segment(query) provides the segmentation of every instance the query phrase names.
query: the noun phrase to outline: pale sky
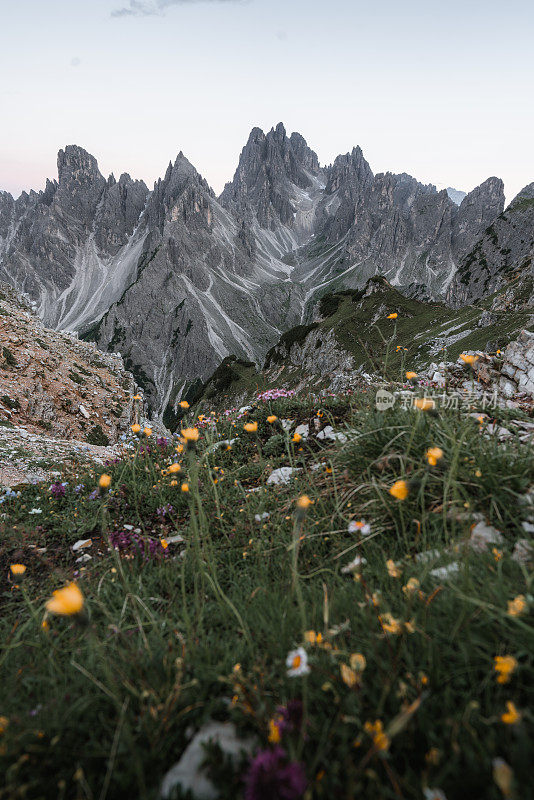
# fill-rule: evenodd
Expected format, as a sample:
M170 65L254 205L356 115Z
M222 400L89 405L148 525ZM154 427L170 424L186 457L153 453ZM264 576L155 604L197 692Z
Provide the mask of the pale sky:
M218 193L233 174L241 150L253 125L267 130L282 120L288 131L300 131L324 165L359 143L374 172L408 172L421 181L468 191L492 174L503 178L508 200L534 178L534 71L532 49L534 38L534 4L529 0L291 0L0 0L0 187L17 195L23 190L44 188L46 177L57 177L56 152L67 144L79 144L97 157L102 174L128 172L151 186L181 149Z

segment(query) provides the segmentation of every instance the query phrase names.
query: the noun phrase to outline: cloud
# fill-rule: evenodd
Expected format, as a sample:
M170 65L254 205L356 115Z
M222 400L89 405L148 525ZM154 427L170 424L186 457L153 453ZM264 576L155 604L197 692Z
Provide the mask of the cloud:
M81 61L81 59L80 58L76 56L71 59L70 64L71 67L76 67L80 65Z
M189 5L201 3L236 3L243 2L243 0L142 0L129 0L128 6L111 11L111 17L148 16L162 16L168 7L182 5Z

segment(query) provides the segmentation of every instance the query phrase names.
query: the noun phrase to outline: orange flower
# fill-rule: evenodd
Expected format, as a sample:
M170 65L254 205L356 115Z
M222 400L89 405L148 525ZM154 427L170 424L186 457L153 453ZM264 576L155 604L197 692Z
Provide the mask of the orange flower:
M131 430L134 434L138 434L140 432L141 428L139 424L136 423L131 425Z
M197 442L199 438L199 430L196 428L186 428L181 430L182 436L188 444Z
M249 433L253 433L257 432L258 428L258 423L256 422L248 422L250 423L245 423L243 427L246 432Z
M359 679L355 671L350 667L343 663L340 666L340 671L343 682L350 688L353 688L359 684Z
M528 607L526 599L524 595L518 595L512 600L508 602L508 610L507 612L509 616L517 617L525 613Z
M277 416L273 415L271 415L267 417L267 422L271 424L275 422L277 420Z
M298 509L302 511L306 511L313 502L307 495L303 495L298 498L296 504Z
M99 479L99 484L100 488L107 489L111 484L111 480L112 482L111 476L110 476L106 474L102 474Z
M181 484L181 491L185 493L189 492L189 484L185 482Z
M436 466L438 461L442 458L444 454L442 449L438 447L432 447L428 448L425 454L427 460L430 466Z
M416 372L412 371L407 371L406 374L406 379L410 381L415 380L418 376Z
M395 319L399 316L398 315L395 311L387 316L387 319Z
M187 401L183 400L179 402L179 404L182 409L187 409L191 406L190 405Z
M389 493L398 500L401 501L405 500L409 492L409 488L407 482L404 480L398 480L389 488Z
M10 570L12 575L18 578L20 578L23 576L27 569L25 565L19 563L15 563L10 565Z
M145 436L150 437L152 434L152 429L149 427L144 427L143 432Z
M181 465L178 463L174 463L169 466L168 471L169 473L173 474L177 473L181 471Z
M82 611L84 604L84 598L82 593L76 583L72 582L63 588L53 592L53 597L46 602L46 609L49 613L66 616L78 615Z
M521 719L521 715L515 706L513 702L507 701L506 703L507 711L501 715L501 721L506 724L512 725L518 723Z
M414 407L422 411L430 411L435 409L435 401L430 398L423 397L423 398L416 397L413 402Z
M390 738L384 733L383 724L380 720L377 720L373 723L367 721L364 725L364 729L368 734L372 736L374 744L377 750L387 750L390 745Z
M511 676L518 664L517 660L513 656L508 655L504 656L494 656L494 669L497 674L497 682L501 684L509 682Z
M460 359L466 364L472 367L473 367L476 362L479 358L479 356L477 355L465 354L460 354Z

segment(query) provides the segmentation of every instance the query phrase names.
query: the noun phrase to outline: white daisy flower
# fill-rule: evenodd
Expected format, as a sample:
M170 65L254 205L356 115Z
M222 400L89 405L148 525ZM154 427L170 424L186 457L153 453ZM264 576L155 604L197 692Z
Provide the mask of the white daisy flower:
M359 570L361 566L367 563L366 559L360 556L356 556L353 561L348 564L341 569L341 573L351 573Z
M348 529L348 533L359 533L365 536L369 534L371 530L370 524L366 523L364 520L357 521L353 520L349 522Z
M302 647L298 647L297 649L290 651L286 659L287 674L292 677L297 677L308 674L310 672L310 668L308 664L308 659L306 651Z

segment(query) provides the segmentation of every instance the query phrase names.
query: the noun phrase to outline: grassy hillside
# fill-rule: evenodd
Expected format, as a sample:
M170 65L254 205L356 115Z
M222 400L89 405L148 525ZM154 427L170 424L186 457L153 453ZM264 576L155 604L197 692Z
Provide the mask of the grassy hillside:
M129 456L105 467L110 487L98 488L102 471L63 475L54 486L25 486L1 499L0 561L4 582L0 623L0 772L4 777L0 798L157 798L163 775L179 758L191 735L210 719L233 723L239 737L252 742L249 752L232 761L208 746L205 767L222 799L436 798L486 800L527 796L531 786L533 654L532 559L515 560L534 509L534 456L515 436L502 444L484 422L459 411L374 410L374 398L364 393L327 398L319 404L291 397L259 402L247 414L214 415L210 424L187 415L186 422L200 432L195 445L135 435ZM65 606L60 594L46 610L50 595L74 579L80 593ZM510 411L495 411L497 422L514 430ZM288 483L273 483L273 470L288 466ZM295 436L296 425L309 425L309 438ZM71 545L86 538L92 541L73 554ZM15 563L26 567L23 576L10 568ZM468 544L478 530L478 549ZM341 320L345 298L334 314ZM192 797L176 788L173 797ZM92 560L76 562L86 552Z
M193 398L203 409L213 406L223 408L249 401L259 392L281 386L287 389L306 388L313 392L327 388L339 369L337 359L333 358L330 371L314 364L314 351L323 352L325 344L333 335L338 351L350 357L353 371L360 367L368 373L380 375L389 380L402 380L407 366L411 369L421 369L431 362L454 361L466 350L496 350L504 347L533 319L534 309L525 304L533 287L517 280L481 303L454 310L440 303L427 303L405 297L380 276L370 280L365 290L346 291L324 296L319 303L317 321L307 325L300 325L286 332L267 355L264 367L257 371L254 365L231 357L224 360L216 372ZM500 303L501 310L493 310L497 300L505 297L505 291L507 300Z

